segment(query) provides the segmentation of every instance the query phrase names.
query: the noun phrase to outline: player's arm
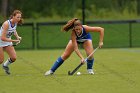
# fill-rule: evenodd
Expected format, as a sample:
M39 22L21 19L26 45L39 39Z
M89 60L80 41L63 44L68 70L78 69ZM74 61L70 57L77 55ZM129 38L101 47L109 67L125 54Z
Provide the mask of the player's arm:
M87 33L88 32L99 32L100 33L99 46L101 48L103 44L104 34L104 28L100 27L93 27L85 25L83 25Z
M3 27L2 36L1 34L1 39L2 41L11 42L18 42L20 40L13 40L9 38L6 37L8 29L9 26L7 21L5 22L4 22L2 26Z
M14 33L14 36L18 39L16 40L21 40L22 39L18 34L16 30Z
M76 36L74 32L75 31L72 31L71 36L72 42L74 49L74 50L79 57L81 58L81 62L83 63L84 62L84 58L80 52L78 48L78 45L76 40Z

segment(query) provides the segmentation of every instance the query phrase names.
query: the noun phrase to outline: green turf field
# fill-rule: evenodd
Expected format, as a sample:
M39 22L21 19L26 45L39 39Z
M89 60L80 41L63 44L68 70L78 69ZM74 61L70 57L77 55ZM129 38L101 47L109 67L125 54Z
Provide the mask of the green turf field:
M78 70L82 73L80 76L75 75L73 76L68 76L67 74L68 70L73 70L79 63L79 59L75 53L73 53L71 57L56 71L55 75L46 77L45 78L44 74L52 65L55 60L59 57L63 51L64 50L47 50L21 51L17 51L18 58L15 64L10 65L11 72L12 74L8 76L4 73L2 68L0 68L0 93L139 93L140 91L139 86L140 88L140 57L139 59L140 52L140 48L134 48L128 49L130 48L106 49L103 48L98 50L95 54L95 62L94 66L95 70L95 75L88 75L86 71L86 65L85 65ZM84 54L84 50L81 50L83 54ZM6 60L7 56L5 56Z

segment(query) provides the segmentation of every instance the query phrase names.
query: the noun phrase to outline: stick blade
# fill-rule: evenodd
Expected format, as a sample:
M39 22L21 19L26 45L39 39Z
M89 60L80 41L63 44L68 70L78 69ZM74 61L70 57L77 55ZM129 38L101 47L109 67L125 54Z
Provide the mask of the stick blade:
M68 71L68 75L72 75L70 71Z

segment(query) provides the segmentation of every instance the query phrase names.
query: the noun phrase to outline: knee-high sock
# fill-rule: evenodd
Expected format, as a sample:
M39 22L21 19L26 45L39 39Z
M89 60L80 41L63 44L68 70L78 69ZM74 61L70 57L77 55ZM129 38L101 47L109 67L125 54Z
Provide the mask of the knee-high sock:
M51 69L54 73L55 71L64 61L61 57L59 57L54 64Z
M87 60L87 69L92 69L93 68L94 58L90 60Z
M10 59L12 58L8 58L4 64L4 66L7 66L11 64L12 63L14 62Z

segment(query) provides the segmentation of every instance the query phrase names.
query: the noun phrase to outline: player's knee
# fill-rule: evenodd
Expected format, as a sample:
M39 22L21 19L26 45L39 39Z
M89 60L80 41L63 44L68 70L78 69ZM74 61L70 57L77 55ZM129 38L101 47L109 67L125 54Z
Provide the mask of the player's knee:
M68 58L69 58L70 55L66 54L61 56L63 57L62 58L65 60Z
M16 61L17 57L15 56L10 58L12 62Z
M91 60L95 58L94 57L92 56L87 59Z

